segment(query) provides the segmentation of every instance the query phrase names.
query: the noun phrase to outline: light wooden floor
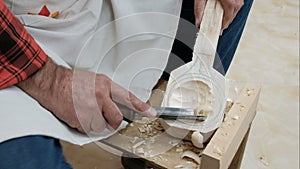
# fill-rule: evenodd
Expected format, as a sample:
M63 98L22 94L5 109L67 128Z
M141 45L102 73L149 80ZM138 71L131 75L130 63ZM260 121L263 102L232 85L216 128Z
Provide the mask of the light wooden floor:
M258 84L262 86L261 96L258 108L258 112L253 124L248 143L246 147L245 157L242 163L242 169L299 169L299 1L295 0L256 0L253 7L247 26L234 60L227 76L228 79ZM75 169L95 169L102 168L117 169L122 168L120 162L120 157L112 154L104 150L95 144L91 144L81 147L67 143L63 143L65 154L69 162L73 165Z

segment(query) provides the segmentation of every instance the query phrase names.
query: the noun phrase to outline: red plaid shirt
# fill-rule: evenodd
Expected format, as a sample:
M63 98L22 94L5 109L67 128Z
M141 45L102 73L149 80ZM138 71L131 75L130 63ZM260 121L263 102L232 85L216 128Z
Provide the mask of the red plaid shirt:
M0 63L0 89L2 89L15 84L25 79L34 73L38 70L44 65L48 58L48 57L34 40L29 34L21 23L12 13L6 6L2 0L0 0Z

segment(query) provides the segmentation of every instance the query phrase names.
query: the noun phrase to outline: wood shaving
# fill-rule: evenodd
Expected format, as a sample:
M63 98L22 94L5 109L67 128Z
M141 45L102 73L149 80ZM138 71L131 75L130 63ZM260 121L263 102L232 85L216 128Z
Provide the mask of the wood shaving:
M240 107L240 111L243 111L245 108L245 106L241 105Z
M226 105L225 112L229 112L232 107L234 103L231 99L227 99Z
M176 152L179 153L183 152L183 149L182 148L178 148L177 147Z
M132 146L132 152L135 153L136 152L136 148L137 148L146 142L145 141L144 139L143 141L141 141Z
M213 153L215 153L219 155L220 156L224 155L223 154L223 152L221 148L215 145L213 147Z
M146 131L144 127L138 127L139 132L141 133L145 133Z
M191 136L191 140L194 146L198 148L202 148L204 147L203 144L203 138L202 134L198 131L194 131Z
M238 120L240 117L237 115L235 115L231 118L234 120Z
M133 144L138 140L138 137L133 137L135 138L131 138L129 141Z
M213 112L212 106L210 105L202 105L198 107L197 107L196 111L196 115L201 116L207 116Z
M161 125L158 120L159 119L153 120L149 120L145 118L144 119L138 122L134 122L136 127L136 128L138 131L137 135L141 138L146 139L146 138L150 138L154 136L162 133L163 131L163 129Z
M184 166L182 165L178 165L173 168L177 169L180 168L184 168Z
M159 125L154 125L156 126L152 126L157 130L162 131L163 129L163 127Z
M191 159L199 165L201 161L200 157L195 153L192 151L188 150L184 152L181 154L181 159L186 158L187 158Z
M139 154L144 154L145 153L144 148L139 148L135 151Z
M168 143L174 147L174 146L178 145L178 141L176 140L172 140L168 142Z

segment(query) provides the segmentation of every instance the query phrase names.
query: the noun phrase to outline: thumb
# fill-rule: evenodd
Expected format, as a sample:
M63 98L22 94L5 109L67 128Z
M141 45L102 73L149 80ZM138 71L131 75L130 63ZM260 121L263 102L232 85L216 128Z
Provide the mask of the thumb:
M157 113L156 112L151 106L145 103L139 99L134 95L131 93L129 93L129 96L132 107L133 108L139 112L141 113L139 114L150 117L155 117Z
M111 88L111 94L112 100L125 106L140 113L141 115L151 117L155 117L156 115L156 111L149 105L145 103L138 98L133 94L127 90L123 88L117 84L116 83L112 83Z
M206 4L207 0L195 0L194 3L194 7L195 23L196 27L200 27L201 22L203 17L204 11Z

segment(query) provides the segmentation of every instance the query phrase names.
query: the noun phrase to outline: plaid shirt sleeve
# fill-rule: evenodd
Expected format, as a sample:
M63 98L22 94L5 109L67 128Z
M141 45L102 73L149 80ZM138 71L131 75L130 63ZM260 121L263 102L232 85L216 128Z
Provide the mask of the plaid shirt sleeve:
M48 57L44 52L29 34L21 23L12 13L6 6L2 0L0 0L0 63L0 89L2 89L15 84L27 78L38 70L44 65L48 58Z

